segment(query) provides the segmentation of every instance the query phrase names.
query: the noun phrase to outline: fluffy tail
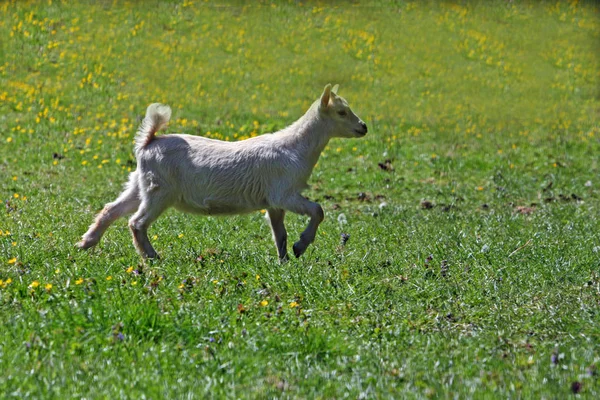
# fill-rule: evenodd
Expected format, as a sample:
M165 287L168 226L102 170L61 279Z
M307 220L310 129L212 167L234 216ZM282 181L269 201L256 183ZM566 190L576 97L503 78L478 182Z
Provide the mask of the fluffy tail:
M161 129L164 128L170 119L171 115L171 109L168 105L164 105L159 103L154 103L148 107L144 118L138 129L135 140L135 148L136 152L145 147L155 138L155 134Z

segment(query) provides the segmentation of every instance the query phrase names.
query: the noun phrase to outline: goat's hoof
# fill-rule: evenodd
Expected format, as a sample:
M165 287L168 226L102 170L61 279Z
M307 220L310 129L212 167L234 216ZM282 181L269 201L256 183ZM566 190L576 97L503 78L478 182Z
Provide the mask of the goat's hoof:
M300 242L296 242L293 246L293 251L296 258L298 258L305 252L306 248Z
M160 257L158 253L154 252L154 253L146 255L146 259L152 261L156 260L160 260Z
M80 241L75 244L76 247L82 250L86 250L94 246L96 243L90 240L81 239Z

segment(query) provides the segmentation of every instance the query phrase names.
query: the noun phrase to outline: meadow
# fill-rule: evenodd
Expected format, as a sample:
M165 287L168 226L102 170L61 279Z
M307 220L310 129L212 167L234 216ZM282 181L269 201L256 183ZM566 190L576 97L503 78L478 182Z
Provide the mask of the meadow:
M600 11L600 4L590 1L400 1L330 2L96 1L1 1L0 7L0 308L0 398L533 398L600 397ZM280 266L263 213L215 219L168 211L151 228L150 237L162 259L143 263L133 247L125 218L112 225L98 247L83 253L74 246L103 205L116 197L134 166L133 137L147 106L155 101L169 104L174 112L168 131L236 141L283 128L302 115L327 83L340 84L339 92L370 128L365 139L332 140L319 160L305 195L322 204L326 216L315 242L303 256ZM308 220L290 214L287 219L290 248Z

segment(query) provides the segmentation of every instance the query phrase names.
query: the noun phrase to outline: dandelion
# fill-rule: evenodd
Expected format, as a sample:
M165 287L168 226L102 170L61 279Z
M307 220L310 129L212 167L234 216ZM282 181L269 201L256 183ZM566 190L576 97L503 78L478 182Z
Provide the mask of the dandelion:
M8 260L8 264L12 264L16 263L17 259L15 256L14 258L12 258Z
M9 143L12 142L13 138L12 140L12 137L8 137L6 140L8 144Z
M37 288L40 284L39 281L35 280L28 286L33 289Z
M80 278L76 280L75 283L77 285L81 285L84 281L84 279L82 278Z
M289 308L295 308L299 306L299 305L296 301L292 301L294 302L291 302L289 306L291 307Z
M17 193L14 193L13 196L16 200L17 199L21 196Z
M134 268L135 267L131 266L127 268L126 272L130 274L131 273L133 272Z
M183 238L184 236L183 232L182 234L181 232L178 236L178 238Z
M260 305L263 307L267 306L269 303L267 300L264 300L260 302Z
M47 292L50 292L53 286L51 283L47 283L44 287Z
M108 281L112 280L112 276L107 276L106 279Z

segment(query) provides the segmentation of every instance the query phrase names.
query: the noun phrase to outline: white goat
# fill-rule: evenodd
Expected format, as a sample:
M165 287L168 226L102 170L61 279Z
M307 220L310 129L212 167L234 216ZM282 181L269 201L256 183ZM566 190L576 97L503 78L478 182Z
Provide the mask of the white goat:
M137 133L135 149L137 169L131 173L125 189L114 202L106 204L77 246L85 250L97 244L105 231L118 217L135 212L129 222L134 244L142 257L154 258L158 257L147 236L148 227L168 208L172 206L183 211L209 215L240 214L267 208L274 239L280 261L287 260L287 235L284 223L285 210L310 216L310 222L292 249L298 258L314 240L318 226L325 217L320 205L301 196L319 156L332 137L359 138L367 133L367 125L352 112L345 100L336 94L338 86L327 85L321 96L302 117L290 126L272 134L267 134L236 142L229 142L182 134L154 136L170 120L171 110L167 105L151 104Z

